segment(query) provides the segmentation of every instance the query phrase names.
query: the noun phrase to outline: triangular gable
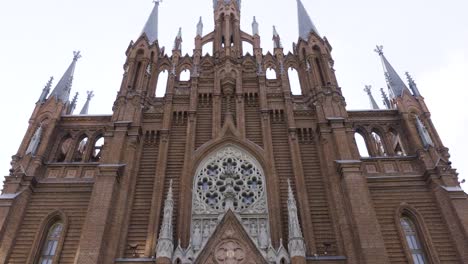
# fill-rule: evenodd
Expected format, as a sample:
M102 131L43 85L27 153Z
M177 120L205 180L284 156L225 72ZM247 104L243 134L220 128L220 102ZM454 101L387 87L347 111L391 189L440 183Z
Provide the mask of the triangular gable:
M267 264L267 262L236 216L230 209L224 216L211 237L207 242L203 250L199 254L195 262L197 264L207 264L222 263L235 264L259 264L263 263Z

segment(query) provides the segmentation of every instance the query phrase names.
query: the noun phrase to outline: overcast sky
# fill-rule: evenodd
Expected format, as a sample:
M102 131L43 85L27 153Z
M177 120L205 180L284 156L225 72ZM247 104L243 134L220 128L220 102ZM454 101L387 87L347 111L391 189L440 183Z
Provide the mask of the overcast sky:
M364 85L372 85L376 100L381 104L378 88L386 86L379 57L373 51L376 44L384 45L384 52L396 70L403 76L405 71L411 72L432 114L432 118L445 145L450 148L453 164L460 174L460 178L467 178L468 166L465 150L468 144L464 136L468 134L468 115L465 106L468 99L468 1L464 0L394 0L390 1L374 0L302 0L321 34L327 37L333 47L333 56L338 80L346 98L349 110L370 108L368 99L363 91ZM82 108L87 90L94 90L96 95L91 103L90 114L110 114L114 99L121 82L126 49L131 40L137 40L153 6L150 0L22 0L22 1L0 1L0 49L2 53L0 61L1 92L0 101L0 175L8 175L10 157L16 153L28 124L28 120L42 89L51 75L58 80L71 62L73 50L81 50L83 56L78 63L72 93L78 91L80 95L77 112ZM272 25L276 25L287 53L298 38L296 0L243 0L241 22L243 30L250 33L252 17L256 16L259 23L264 53L272 50ZM212 0L165 0L160 6L159 43L170 51L179 26L183 28L183 53L192 54L194 39L199 16L203 17L205 34L213 29Z

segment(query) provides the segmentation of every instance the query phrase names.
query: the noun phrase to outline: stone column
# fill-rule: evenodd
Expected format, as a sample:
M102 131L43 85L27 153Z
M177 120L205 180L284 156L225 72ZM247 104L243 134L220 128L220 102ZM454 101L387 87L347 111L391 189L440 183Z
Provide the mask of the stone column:
M117 190L119 187L119 181L125 165L103 164L98 167L99 172L96 177L93 190L90 201L86 218L83 227L77 254L74 263L79 264L99 264L103 263L102 259L107 248L106 242L111 222Z
M372 264L377 263L381 264L390 263L388 257L379 225L371 198L367 181L361 171L361 161L355 160L337 160L338 169L341 176L341 183L347 203L348 213L352 220L352 224L355 236L358 241L356 245L360 253L360 259L359 263L364 264Z

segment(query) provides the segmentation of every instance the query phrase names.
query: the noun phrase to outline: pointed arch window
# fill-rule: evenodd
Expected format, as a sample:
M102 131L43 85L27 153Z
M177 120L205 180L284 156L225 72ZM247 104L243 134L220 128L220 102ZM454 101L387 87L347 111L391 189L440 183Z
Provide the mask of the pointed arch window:
M413 260L413 264L423 264L428 263L424 248L421 242L420 236L418 234L416 226L412 219L404 215L400 219L400 224L404 234L407 246L410 252L409 252Z
M91 154L91 162L98 162L100 161L103 148L104 144L104 138L101 136L97 138L93 147L93 150Z
M161 98L165 96L167 85L169 75L167 70L163 70L165 71L160 72L158 78L156 90L156 96L157 98Z
M391 142L393 151L396 156L405 156L407 155L405 151L401 142L401 139L398 133L398 132L393 129L390 130Z
M74 157L73 161L76 162L83 162L85 158L85 155L88 143L88 137L83 137L79 142L76 148Z
M268 68L266 72L266 79L270 80L274 80L277 79L277 74L275 70L276 69L270 68Z
M369 153L366 142L363 135L359 132L356 132L355 135L355 139L358 149L359 153L361 157L369 157Z
M180 73L179 77L179 81L190 81L191 75L191 74L190 70L186 69Z
M60 240L64 229L64 225L62 221L58 221L50 227L48 231L47 236L44 241L40 252L40 256L37 264L50 264L54 263L57 256L59 245Z
M66 159L68 154L72 148L73 141L70 135L66 135L62 140L61 144L59 146L56 161L59 162L64 162Z
M371 135L372 135L373 142L377 156L387 156L384 143L380 134L374 131Z
M299 76L297 70L291 67L288 71L289 82L290 84L290 88L293 95L302 95L302 90L301 88Z

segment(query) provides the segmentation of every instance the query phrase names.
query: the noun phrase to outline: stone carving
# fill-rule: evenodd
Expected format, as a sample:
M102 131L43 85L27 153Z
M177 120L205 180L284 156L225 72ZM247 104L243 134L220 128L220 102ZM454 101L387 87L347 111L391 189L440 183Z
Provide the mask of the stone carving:
M246 256L245 252L242 247L241 247L237 241L230 240L230 241L223 242L216 250L215 256L216 260L220 262L220 263L231 264L235 264L240 263L244 260Z
M169 189L165 203L164 208L163 222L161 227L157 245L156 252L156 258L165 258L172 259L173 249L174 251L173 238L173 228L172 224L173 206L174 205L172 189L172 180L171 180Z
M288 247L291 258L297 256L301 257L305 257L305 245L304 240L298 218L296 201L294 197L290 183L288 179L288 216L289 240Z

